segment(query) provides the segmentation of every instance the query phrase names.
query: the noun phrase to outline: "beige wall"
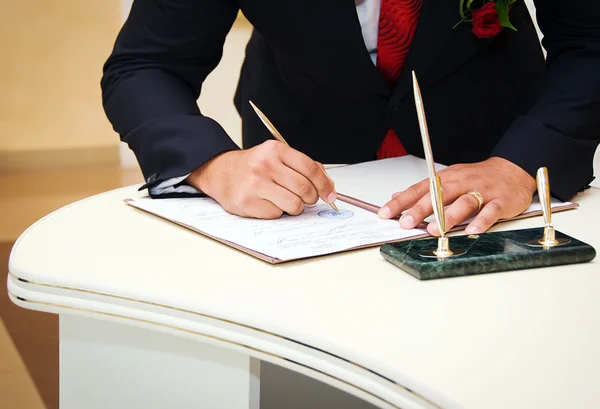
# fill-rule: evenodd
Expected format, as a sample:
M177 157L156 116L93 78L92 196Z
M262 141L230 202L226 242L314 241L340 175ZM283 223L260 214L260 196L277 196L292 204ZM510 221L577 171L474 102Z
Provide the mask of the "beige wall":
M0 52L2 56L0 63L0 153L6 154L12 152L83 149L118 146L118 138L107 121L102 110L99 84L102 66L111 49L120 24L120 0L26 0L12 1L4 0L1 5L0 18Z

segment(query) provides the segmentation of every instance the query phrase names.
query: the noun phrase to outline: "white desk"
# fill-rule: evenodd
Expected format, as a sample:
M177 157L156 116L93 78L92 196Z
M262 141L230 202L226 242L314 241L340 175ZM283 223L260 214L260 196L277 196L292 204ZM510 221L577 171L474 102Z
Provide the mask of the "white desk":
M586 264L422 282L384 261L376 248L272 266L178 226L124 205L122 199L139 194L133 186L86 199L53 213L29 228L15 244L9 265L8 288L12 301L25 308L60 314L61 408L152 408L157 407L256 408L259 377L254 358L278 364L343 389L382 408L580 408L600 405L600 274L598 260ZM600 248L598 210L600 191L592 188L576 198L582 208L554 215L556 228ZM539 226L541 217L499 225L501 229Z

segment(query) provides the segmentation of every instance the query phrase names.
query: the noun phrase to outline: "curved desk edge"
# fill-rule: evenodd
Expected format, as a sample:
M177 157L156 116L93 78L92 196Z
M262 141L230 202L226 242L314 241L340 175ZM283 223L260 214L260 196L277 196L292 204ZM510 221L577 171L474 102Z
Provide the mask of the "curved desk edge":
M451 408L460 407L434 391L417 392L356 363L319 349L279 335L218 318L156 304L148 303L106 294L102 294L32 282L18 277L9 271L7 283L9 297L13 303L23 308L57 314L68 314L113 321L163 332L178 336L190 337L198 341L237 351L249 356L281 366L308 376L347 392L379 407L387 409L412 408Z
M124 191L141 186L141 184L137 184L108 191L84 198L73 202L53 211L39 219L32 224L18 237L13 246L9 258L8 269L9 273L19 271L18 267L14 265L13 255L19 245L21 240L34 228L53 216L79 204L96 199L96 198L109 195L119 191Z

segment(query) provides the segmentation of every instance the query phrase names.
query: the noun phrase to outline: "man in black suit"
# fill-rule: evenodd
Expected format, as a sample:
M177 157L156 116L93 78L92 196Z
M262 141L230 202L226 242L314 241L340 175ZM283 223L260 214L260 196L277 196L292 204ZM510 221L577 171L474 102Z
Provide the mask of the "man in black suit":
M483 232L500 218L515 216L527 208L535 191L534 173L542 166L548 167L553 194L566 201L593 181L592 160L600 139L600 2L587 0L540 0L534 2L548 57L544 60L535 29L523 0L510 4L510 22L517 30L499 27L494 5L485 0L475 0L465 15L480 18L460 23L459 0L293 0L136 0L106 64L102 83L104 108L116 131L135 153L153 198L193 193L210 195L230 212L249 217L272 218L301 212L305 203L335 200L335 188L319 163L353 163L406 153L424 156L412 94L410 71L417 72L425 103L435 160L451 166L440 173L444 187L449 228L478 212L467 233ZM220 61L224 40L240 9L255 28L246 50L235 102L243 121L243 149L234 144L219 124L200 113L196 102L204 80ZM393 197L379 212L384 219L404 212L400 225L410 229L432 213L426 180ZM249 99L255 102L287 139L293 149L273 140L248 103ZM430 233L438 234L435 224L429 226ZM392 32L400 36L390 42Z

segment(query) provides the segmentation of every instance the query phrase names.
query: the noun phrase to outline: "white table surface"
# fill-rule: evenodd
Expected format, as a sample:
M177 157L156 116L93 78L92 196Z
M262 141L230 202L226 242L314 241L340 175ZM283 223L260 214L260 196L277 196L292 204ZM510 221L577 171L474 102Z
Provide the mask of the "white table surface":
M115 315L138 317L151 326L154 321L164 326L196 329L212 336L210 340L226 340L255 357L275 362L332 384L383 407L546 408L579 408L600 405L600 271L597 260L584 264L422 282L385 261L374 248L273 266L181 227L125 205L121 200L141 194L133 186L79 201L48 216L29 228L16 243L10 258L8 285L14 301L25 307L58 313L68 313L78 307ZM600 191L593 188L574 198L582 207L553 215L556 229L600 248L598 209L600 205ZM512 229L540 226L541 217L500 224L496 229ZM306 366L281 360L282 356ZM16 296L38 303L21 302Z

